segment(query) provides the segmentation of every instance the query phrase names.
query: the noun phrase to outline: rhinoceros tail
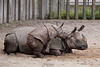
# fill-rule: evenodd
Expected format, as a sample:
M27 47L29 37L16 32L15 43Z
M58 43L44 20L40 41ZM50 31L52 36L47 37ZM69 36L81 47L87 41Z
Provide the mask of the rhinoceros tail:
M5 35L5 37L11 34L12 34L14 33L9 33Z

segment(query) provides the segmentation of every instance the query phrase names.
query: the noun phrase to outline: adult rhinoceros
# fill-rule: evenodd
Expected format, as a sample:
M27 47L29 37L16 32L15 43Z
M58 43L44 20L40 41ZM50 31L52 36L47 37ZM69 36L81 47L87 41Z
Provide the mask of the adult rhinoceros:
M31 27L20 27L22 28L17 28L10 32L11 33L6 34L4 44L4 50L7 54L14 53L18 52L19 51L26 54L33 54L32 50L28 47L27 43L27 39L28 33L29 33L35 28ZM48 26L53 26L51 24ZM43 27L47 28L45 26L45 25ZM62 23L61 27L63 25ZM40 28L40 30L41 30L41 29Z

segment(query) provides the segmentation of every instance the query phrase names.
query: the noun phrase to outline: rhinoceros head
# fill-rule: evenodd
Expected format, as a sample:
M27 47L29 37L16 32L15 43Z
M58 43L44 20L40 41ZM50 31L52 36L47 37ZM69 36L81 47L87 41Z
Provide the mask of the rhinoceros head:
M65 40L65 41L67 44L69 48L73 49L84 50L88 48L88 46L86 37L82 34L80 34L80 30L81 32L83 30L85 26L83 24L78 30L76 26L74 29L68 36Z

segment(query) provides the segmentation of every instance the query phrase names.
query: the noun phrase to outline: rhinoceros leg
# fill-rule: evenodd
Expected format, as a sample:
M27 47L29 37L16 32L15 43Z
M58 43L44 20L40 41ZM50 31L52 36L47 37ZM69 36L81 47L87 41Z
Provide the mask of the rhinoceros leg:
M49 53L50 47L50 46L54 40L54 38L52 38L48 43L46 49L45 48L45 53Z
M32 36L33 35L28 35L27 41L27 45L32 49L34 55L36 55L38 57L42 58L44 55L41 54L43 47L43 46L42 42L38 39Z
M51 56L52 55L58 56L61 55L61 51L58 49L51 49L50 52Z
M4 47L4 51L9 55L11 53L15 53L17 51L18 45L17 40L16 42L16 37L14 33L10 33L5 36Z

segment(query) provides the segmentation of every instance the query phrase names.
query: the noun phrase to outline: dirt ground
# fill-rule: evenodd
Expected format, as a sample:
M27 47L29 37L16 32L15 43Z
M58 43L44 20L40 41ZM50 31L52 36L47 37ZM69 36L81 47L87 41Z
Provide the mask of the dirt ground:
M0 67L100 67L100 20L94 20L96 21L90 20L66 20L68 21L64 20L38 20L34 21L30 20L31 21L17 21L10 24L5 24L7 25L1 24L0 27ZM15 28L26 26L29 26L38 27L38 26L43 24L44 23L50 23L55 24L55 22L64 22L65 24L63 28L65 30L69 30L69 33L75 26L80 27L81 25L85 25L85 27L83 31L80 33L83 33L87 38L89 48L86 50L73 50L73 53L71 54L67 54L59 56L46 55L44 58L34 58L33 55L27 55L19 53L18 52L15 56L15 54L8 55L3 52L3 47L4 49L3 45L4 39L5 34L14 29Z

